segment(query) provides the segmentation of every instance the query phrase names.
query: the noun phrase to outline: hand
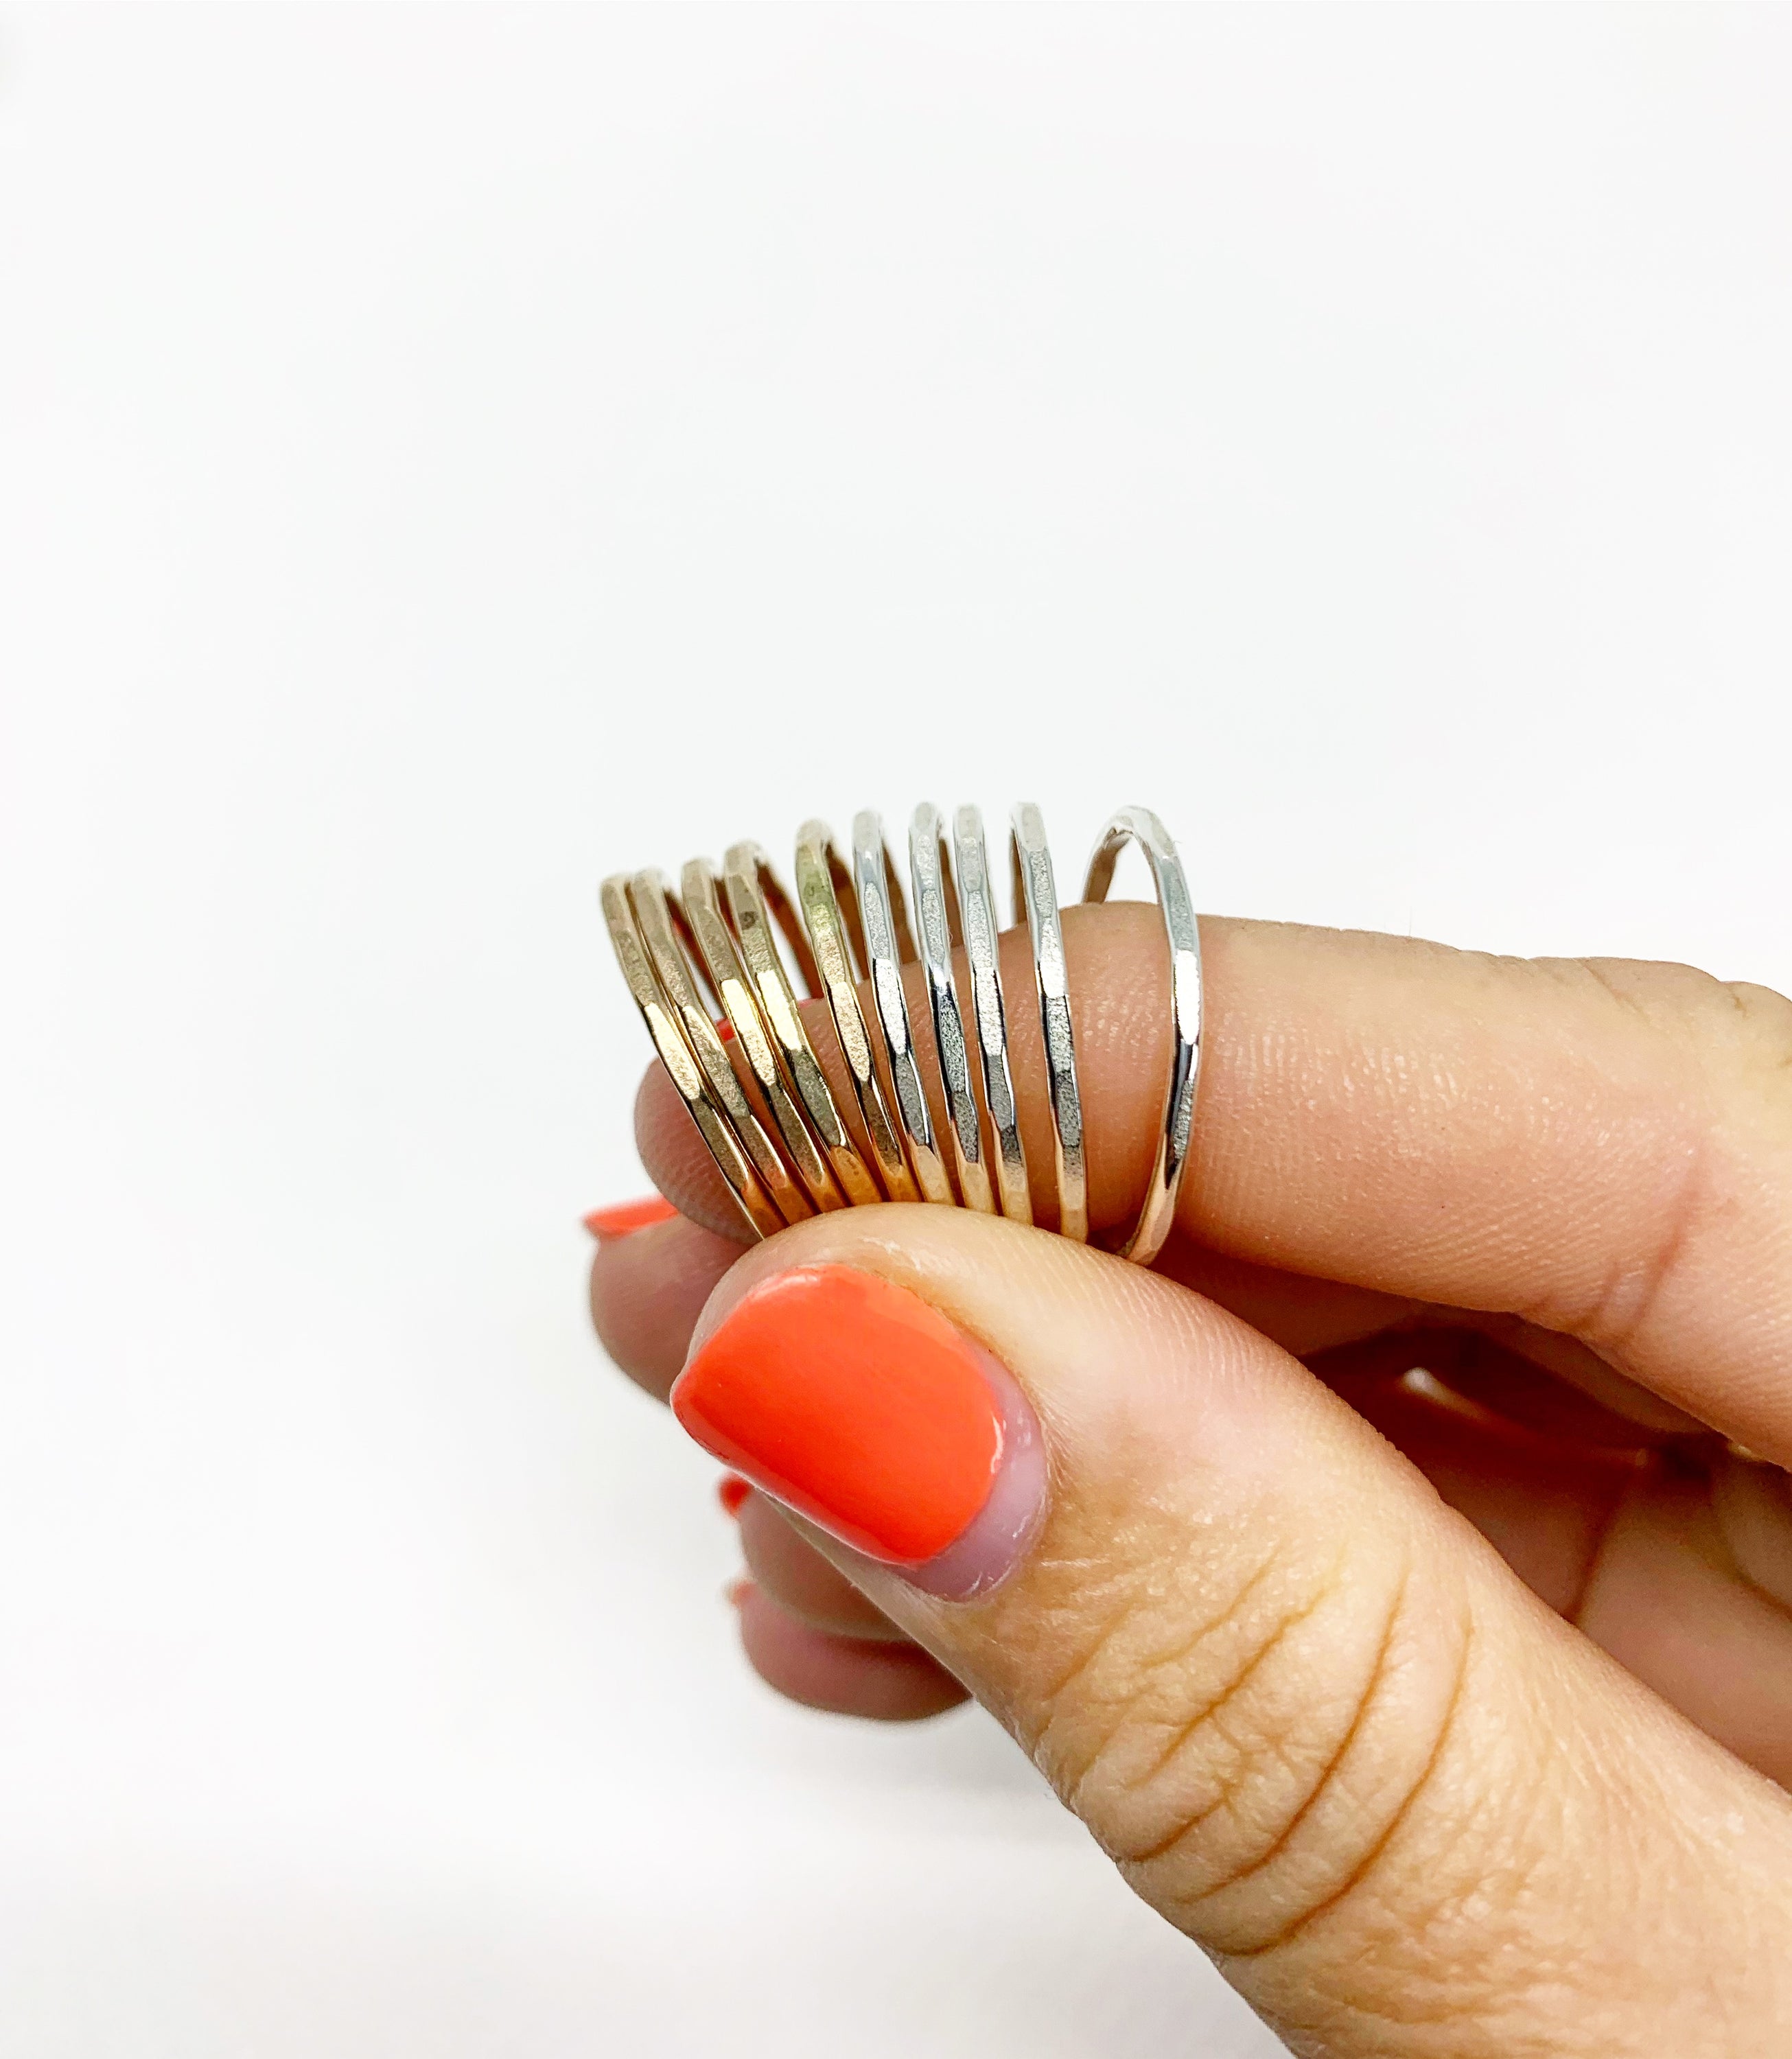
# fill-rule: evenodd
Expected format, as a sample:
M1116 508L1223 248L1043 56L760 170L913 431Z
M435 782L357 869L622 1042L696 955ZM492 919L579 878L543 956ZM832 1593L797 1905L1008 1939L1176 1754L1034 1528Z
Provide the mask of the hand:
M1782 2053L1792 2021L1792 1003L1672 966L1495 960L1404 940L1205 921L1207 1026L1196 1142L1173 1237L1153 1272L1007 1221L930 1207L858 1209L809 1221L741 1255L718 1177L663 1077L650 1073L638 1107L643 1158L681 1217L600 1248L591 1276L596 1325L619 1364L663 1395L693 1354L677 1403L685 1421L762 1483L742 1507L746 1647L765 1679L801 1701L867 1715L920 1716L971 1692L1013 1733L1145 1898L1203 1947L1296 2052L1337 2056ZM1123 1230L1144 1188L1167 1053L1162 942L1153 910L1121 905L1065 913L1097 1236ZM1011 1010L1029 1165L1050 1166L1037 1038ZM1004 960L1009 994L1031 990L1019 954ZM994 1440L1004 1457L981 1513Z

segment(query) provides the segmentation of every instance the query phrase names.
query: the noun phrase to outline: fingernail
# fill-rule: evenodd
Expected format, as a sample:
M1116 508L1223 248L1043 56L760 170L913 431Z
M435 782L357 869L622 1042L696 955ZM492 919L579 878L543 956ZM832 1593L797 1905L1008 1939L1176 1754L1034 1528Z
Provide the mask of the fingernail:
M750 1483L732 1474L725 1476L719 1483L717 1489L718 1499L725 1514L731 1518L737 1517L740 1508L752 1491Z
M729 1603L738 1610L743 1607L745 1602L753 1591L753 1583L748 1576L740 1575L730 1581L723 1589L723 1597Z
M699 1347L671 1391L674 1411L687 1432L725 1464L839 1539L935 1594L963 1599L994 1585L1016 1562L1036 1525L1045 1491L1043 1449L1032 1409L1006 1370L925 1300L874 1274L846 1266L795 1268L769 1280L745 1296Z
M595 1209L583 1217L583 1226L599 1241L619 1240L652 1225L671 1218L678 1213L671 1204L657 1194Z

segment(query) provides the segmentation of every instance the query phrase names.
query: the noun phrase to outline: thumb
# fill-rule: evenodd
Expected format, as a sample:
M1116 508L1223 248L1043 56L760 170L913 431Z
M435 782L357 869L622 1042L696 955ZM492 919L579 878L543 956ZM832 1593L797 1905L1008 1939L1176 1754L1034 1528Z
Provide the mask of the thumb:
M1792 1804L1661 1703L1534 1598L1406 1461L1292 1358L1220 1308L1138 1267L997 1218L942 1209L866 1207L806 1221L750 1253L716 1289L672 1401L687 1429L791 1507L818 1545L896 1623L938 1657L1011 1730L1144 1898L1204 1948L1297 2053L1334 2055L1766 2053L1792 2013Z

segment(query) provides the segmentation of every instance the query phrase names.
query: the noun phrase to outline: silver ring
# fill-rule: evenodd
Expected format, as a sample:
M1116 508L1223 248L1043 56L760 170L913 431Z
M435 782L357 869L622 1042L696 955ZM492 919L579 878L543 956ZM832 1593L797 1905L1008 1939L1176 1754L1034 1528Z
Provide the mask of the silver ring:
M967 804L957 809L954 826L954 878L962 937L969 970L974 1026L981 1060L984 1093L994 1134L996 1181L1003 1216L1023 1224L1033 1223L1033 1210L1008 1054L1007 1030L999 966L999 925L988 873L984 827L980 810Z
M864 950L863 969L870 983L909 1161L922 1200L951 1206L957 1201L951 1178L934 1137L902 974L902 962L915 955L902 890L891 866L880 816L874 810L860 810L853 824L853 870Z
M795 854L795 875L799 906L838 1037L885 1195L892 1201L918 1201L920 1193L884 1098L856 988L860 970L866 963L864 938L854 882L825 822L812 818L799 830Z
M984 1156L982 1125L963 1016L960 1009L953 965L953 946L962 939L957 901L947 900L945 878L953 870L943 821L936 807L923 802L914 811L909 836L914 925L927 984L936 1053L946 1101L958 1189L964 1205L982 1213L995 1213L996 1202Z
M1150 1183L1136 1225L1119 1255L1141 1264L1149 1264L1161 1248L1174 1221L1177 1192L1189 1155L1199 1071L1202 1012L1202 990L1198 928L1174 842L1159 818L1150 810L1136 806L1117 810L1105 826L1089 862L1083 892L1085 902L1101 902L1107 896L1118 856L1128 842L1137 841L1149 863L1169 948L1173 1040L1169 1074Z
M1021 803L1013 810L1010 840L1016 920L1024 906L1029 934L1053 1121L1059 1212L1059 1233L1078 1242L1087 1239L1087 1184L1081 1106L1076 1071L1073 1031L1054 877L1041 811L1034 803Z

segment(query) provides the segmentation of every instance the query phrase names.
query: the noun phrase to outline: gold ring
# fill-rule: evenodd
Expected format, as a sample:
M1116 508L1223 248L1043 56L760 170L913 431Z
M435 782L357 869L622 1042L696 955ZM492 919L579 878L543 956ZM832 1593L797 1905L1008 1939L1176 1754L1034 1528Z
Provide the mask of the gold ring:
M821 1211L836 1209L847 1205L824 1148L810 1125L780 1067L770 1030L739 954L735 938L723 915L715 873L706 859L688 860L680 876L683 910L720 1004L747 1057L755 1081L772 1116L795 1171L812 1204Z
M885 1198L911 1202L922 1198L884 1098L857 991L857 982L866 963L864 938L853 879L826 824L813 818L798 831L794 866L798 904L871 1149Z
M778 947L778 934L785 937L810 997L820 997L821 982L814 949L790 901L761 846L750 840L730 846L724 857L725 889L734 937L749 975L752 991L776 1043L787 1075L846 1200L851 1205L874 1202L884 1197L841 1113L802 1021L795 996Z
M651 962L711 1093L786 1222L798 1221L815 1212L751 1105L715 1026L713 1010L703 1005L692 977L693 962L702 963L690 923L658 870L649 868L633 874L628 894Z
M639 930L627 875L619 874L605 879L599 891L602 909L616 958L662 1061L751 1226L763 1237L785 1226L783 1217L766 1189L723 1109L717 1104L671 1005L664 994Z

